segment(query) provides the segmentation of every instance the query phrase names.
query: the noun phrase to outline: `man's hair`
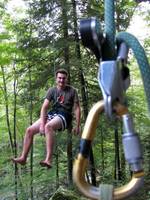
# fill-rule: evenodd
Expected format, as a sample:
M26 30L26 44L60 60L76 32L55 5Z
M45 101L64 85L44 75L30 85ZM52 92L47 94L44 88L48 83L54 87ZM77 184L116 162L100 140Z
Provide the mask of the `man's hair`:
M59 73L66 74L64 75L68 76L68 74L67 70L66 70L62 68L60 69L58 69L55 73L56 78L57 76L57 74Z

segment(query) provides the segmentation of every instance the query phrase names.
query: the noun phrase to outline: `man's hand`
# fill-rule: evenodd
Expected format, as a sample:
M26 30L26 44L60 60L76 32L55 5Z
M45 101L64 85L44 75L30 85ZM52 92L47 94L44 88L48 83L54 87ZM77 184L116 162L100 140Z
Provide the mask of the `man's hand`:
M79 135L80 133L80 127L74 127L72 130L72 131L75 135Z

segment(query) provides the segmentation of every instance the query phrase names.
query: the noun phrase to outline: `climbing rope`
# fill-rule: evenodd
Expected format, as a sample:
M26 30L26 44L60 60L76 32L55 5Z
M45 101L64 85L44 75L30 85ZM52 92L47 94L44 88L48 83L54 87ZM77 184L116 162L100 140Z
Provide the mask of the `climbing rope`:
M116 41L122 43L120 42L125 42L128 46L128 47L132 49L139 66L143 82L145 92L148 104L149 110L150 113L150 77L150 66L144 49L141 45L136 37L129 33L125 32L119 32L116 37ZM108 41L107 46L108 44L107 49L108 51L112 52L112 58L115 58L115 22L114 18L115 12L115 7L114 2L116 1L105 0L105 29L106 37ZM107 56L107 59L109 59L109 56Z
M143 81L144 88L147 99L149 110L150 113L150 66L147 57L143 48L139 42L136 37L129 33L125 32L121 32L117 34L116 40L119 42L123 42L123 41L132 49L139 66L141 74Z
M106 59L108 60L112 59L110 60L116 59L115 44L115 26L114 13L115 11L114 0L110 1L111 0L106 0L104 1L105 15L104 17L105 27L104 31L106 35L106 40L104 49L106 49L107 50L106 55Z

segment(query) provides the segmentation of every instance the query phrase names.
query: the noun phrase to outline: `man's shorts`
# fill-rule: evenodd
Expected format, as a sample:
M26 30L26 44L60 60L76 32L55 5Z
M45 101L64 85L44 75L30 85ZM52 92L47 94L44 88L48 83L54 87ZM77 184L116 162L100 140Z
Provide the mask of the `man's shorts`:
M52 120L53 118L57 116L58 117L61 119L62 128L58 130L61 131L62 131L66 129L69 125L72 120L72 116L64 112L60 111L61 112L57 111L52 111L48 112L47 118L48 120Z

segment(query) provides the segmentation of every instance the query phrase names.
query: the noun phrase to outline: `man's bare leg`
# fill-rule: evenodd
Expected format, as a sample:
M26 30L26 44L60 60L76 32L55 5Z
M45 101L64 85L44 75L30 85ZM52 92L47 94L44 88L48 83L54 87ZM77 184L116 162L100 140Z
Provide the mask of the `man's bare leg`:
M59 117L55 117L55 118L48 122L47 123L45 127L46 144L46 156L45 160L44 160L39 163L43 166L48 167L46 168L51 168L52 162L53 149L54 145L55 135L55 131L61 128L62 127L61 120Z
M27 157L33 142L33 138L35 134L39 133L40 120L37 120L34 124L27 128L24 139L23 148L22 152L20 157L14 158L11 160L15 163L18 163L22 165L25 165L26 163Z

